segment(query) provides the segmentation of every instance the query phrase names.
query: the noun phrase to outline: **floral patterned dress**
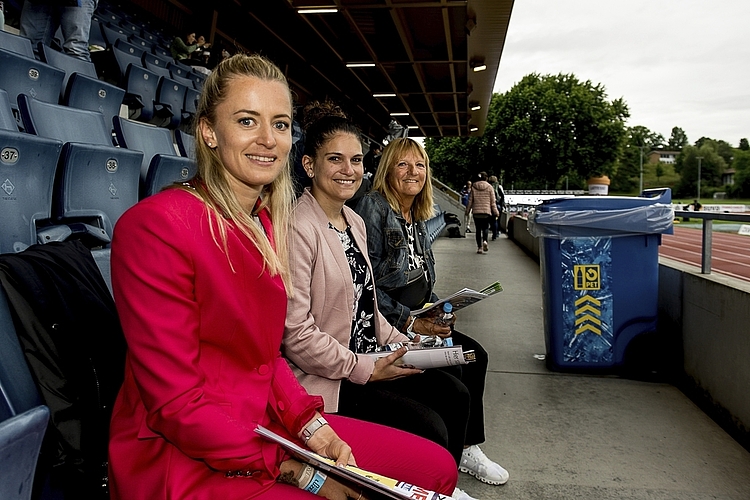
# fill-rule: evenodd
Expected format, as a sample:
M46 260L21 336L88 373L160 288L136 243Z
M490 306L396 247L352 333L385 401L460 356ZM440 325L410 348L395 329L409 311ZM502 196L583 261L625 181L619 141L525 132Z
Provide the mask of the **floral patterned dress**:
M349 264L355 292L352 308L353 318L349 349L356 353L366 353L375 351L378 346L373 322L374 314L374 284L364 256L356 244L348 225L345 231L339 230L329 222L329 228L335 231L340 240Z

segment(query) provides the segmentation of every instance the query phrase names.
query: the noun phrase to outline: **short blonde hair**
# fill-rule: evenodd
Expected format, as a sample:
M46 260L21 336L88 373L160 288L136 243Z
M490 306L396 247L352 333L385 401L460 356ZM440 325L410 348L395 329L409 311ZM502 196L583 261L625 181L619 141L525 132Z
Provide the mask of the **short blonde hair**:
M410 138L398 138L388 143L383 152L373 182L373 190L378 192L385 197L392 209L400 213L401 209L395 190L391 183L391 174L397 167L398 161L409 153L422 157L425 163L426 171L426 180L422 191L415 197L412 207L413 220L426 220L434 216L432 179L428 156L422 145Z

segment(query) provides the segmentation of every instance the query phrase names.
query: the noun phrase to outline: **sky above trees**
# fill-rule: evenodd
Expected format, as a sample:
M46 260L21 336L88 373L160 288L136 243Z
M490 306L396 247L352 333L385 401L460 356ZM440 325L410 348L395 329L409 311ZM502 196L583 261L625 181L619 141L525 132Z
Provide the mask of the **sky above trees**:
M682 127L691 144L703 136L726 141L736 147L741 138L750 136L750 38L747 34L747 23L750 18L750 2L742 0L607 0L523 0L515 2L494 91L503 94L529 73L550 74L573 73L580 79L603 85L610 100L623 98L631 112L627 126L642 125L668 138L674 126Z

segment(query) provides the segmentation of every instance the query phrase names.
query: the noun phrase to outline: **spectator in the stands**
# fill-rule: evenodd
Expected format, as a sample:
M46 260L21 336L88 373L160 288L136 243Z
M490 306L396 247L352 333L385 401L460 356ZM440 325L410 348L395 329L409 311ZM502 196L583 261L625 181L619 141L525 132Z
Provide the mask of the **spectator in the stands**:
M323 400L303 390L279 351L284 328L290 271L287 256L287 239L293 194L289 164L293 97L281 70L263 57L239 55L222 62L208 78L199 102L195 129L198 172L194 179L144 199L121 217L114 233L111 262L115 301L128 346L124 382L112 411L109 450L109 485L112 500L130 499L315 500L315 494L328 499L363 498L362 488L311 469L254 431L259 424L342 465L357 463L362 468L446 494L452 492L458 478L450 455L432 442L401 431L335 415L322 419Z
M464 428L465 433L451 443L451 450L462 470L489 484L505 484L510 476L505 469L487 457L479 446L485 439L484 406L483 402L488 359L488 354L479 342L455 329L453 324L447 325L433 317L414 317L411 312L439 299L434 290L436 279L435 259L425 222L434 216L432 178L428 155L421 144L410 138L398 138L389 143L384 150L378 171L373 182L373 189L357 204L356 211L364 219L379 311L394 325L411 336L435 336L452 339L454 344L475 353L476 362L438 369L469 394L468 422ZM440 387L424 385L424 393L433 392L436 399L440 398ZM419 276L423 284L419 294L411 292ZM456 402L452 411L459 412L461 403ZM444 215L446 222L450 219Z
M26 0L22 8L20 19L20 35L29 38L35 51L37 51L39 42L51 47L57 29L60 28L63 38L62 43L64 52L69 55L87 61L91 61L89 46L89 37L92 17L97 5L97 0Z
M201 44L196 37L196 32L189 32L184 39L178 36L173 39L170 49L173 58L178 61L184 61L190 57L192 53L199 49L211 47L205 42L205 38L201 37L203 41Z
M323 395L326 411L390 426L422 436L440 444L452 452L456 461L460 458L469 412L469 393L458 380L444 372L434 369L423 371L398 365L398 359L406 352L403 348L376 361L366 354L385 344L409 340L404 334L389 324L379 311L374 289L373 272L368 260L367 237L362 219L344 203L356 193L363 175L363 156L359 129L331 102L308 104L304 112L305 149L302 164L313 185L302 193L294 212L290 243L291 278L294 290L289 299L283 350L303 386L311 393ZM451 493L455 499L470 500L469 496L457 489Z

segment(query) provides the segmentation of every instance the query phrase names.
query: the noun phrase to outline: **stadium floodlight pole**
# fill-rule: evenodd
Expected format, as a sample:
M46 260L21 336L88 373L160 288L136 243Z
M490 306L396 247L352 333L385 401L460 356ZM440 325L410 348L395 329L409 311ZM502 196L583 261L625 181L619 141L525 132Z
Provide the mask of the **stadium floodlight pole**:
M639 188L639 192L638 197L639 195L640 197L643 192L643 149L644 145L640 145L642 146L639 146L640 152L640 162L639 166L640 172Z
M698 165L698 169L697 190L697 196L696 200L700 201L700 194L701 190L700 186L701 182L701 162L703 158L704 157L698 156L697 155Z

